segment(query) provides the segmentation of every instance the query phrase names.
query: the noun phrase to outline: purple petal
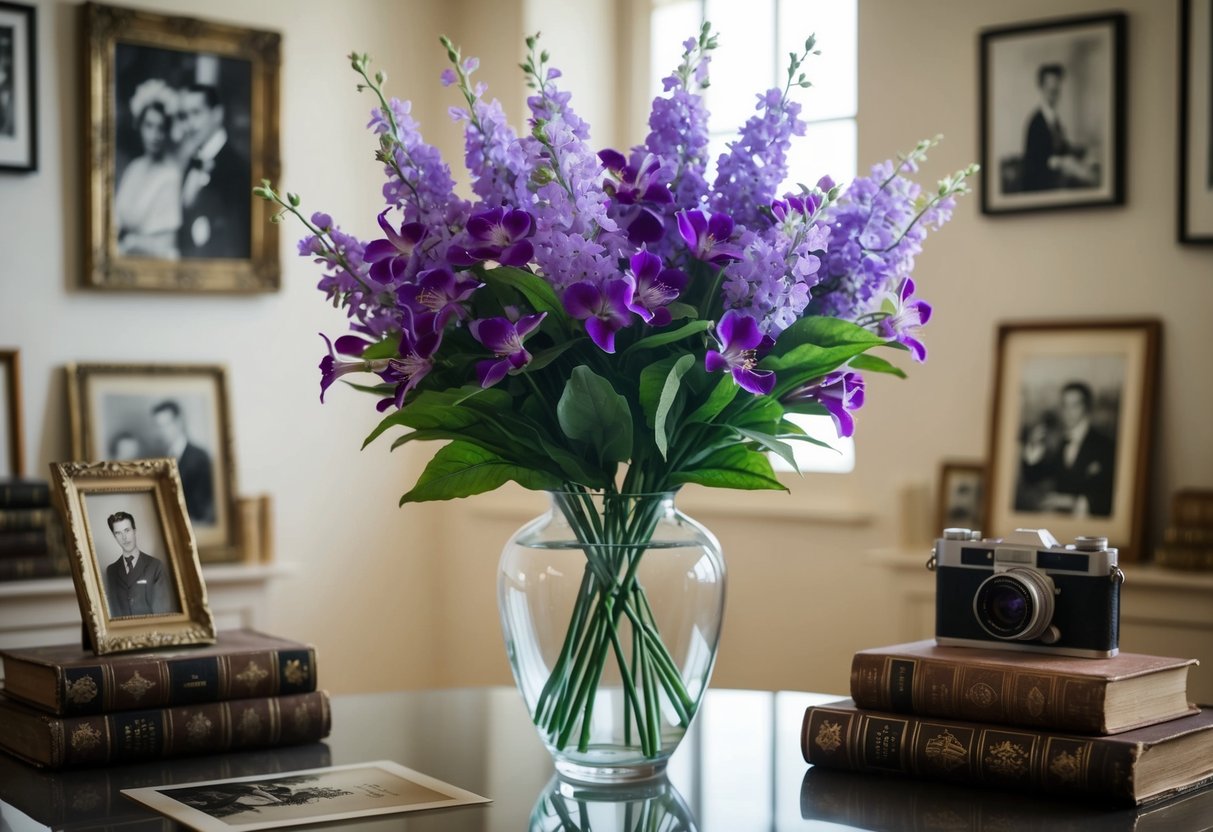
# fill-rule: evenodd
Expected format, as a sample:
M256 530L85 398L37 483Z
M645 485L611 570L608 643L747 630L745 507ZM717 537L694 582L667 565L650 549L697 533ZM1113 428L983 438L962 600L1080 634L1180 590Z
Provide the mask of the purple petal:
M611 149L604 149L598 152L598 156L606 169L618 172L622 170L626 164L626 159L622 154L615 150Z
M395 244L400 238L397 232L386 219L386 215L391 209L389 208L380 213L377 218L378 223L388 239Z
M528 240L521 240L505 248L496 259L503 265L514 267L523 267L532 259L534 252L532 243Z
M671 204L675 201L667 185L657 183L653 183L646 188L642 198L645 201L657 204Z
M658 276L657 281L673 290L676 295L681 293L688 281L688 277L682 270L675 268L668 268L661 271Z
M774 372L769 370L754 370L741 367L733 367L732 373L734 380L744 389L756 395L766 395L770 393L774 386L776 380Z
M456 245L452 245L448 248L446 257L447 261L453 265L458 266L471 266L481 261L481 258L477 258L465 247Z
M487 388L496 384L504 378L510 366L508 361L493 359L479 361L476 366L477 376L482 388Z
M676 217L680 234L688 247L693 251L698 248L700 233L706 229L706 220L701 211L688 211L678 213Z
M927 353L925 346L921 341L907 334L903 334L899 339L901 343L908 347L914 360L918 362L925 362Z
M586 321L586 329L592 341L606 353L615 353L615 328L607 322L597 317L589 317Z
M395 257L400 255L400 249L390 241L385 239L377 239L368 243L364 251L364 258L366 262L372 263L376 263L389 257Z
M732 236L734 225L734 221L729 215L721 213L714 213L711 217L707 224L707 231L716 241L721 242L727 241Z
M329 346L334 347L337 352L356 357L361 357L364 351L369 345L367 341L357 336L351 335L346 335L338 338L335 343Z
M582 281L570 285L565 291L562 299L565 308L572 317L582 319L593 316L602 302L602 295L598 288L589 282Z
M630 275L625 277L613 279L607 282L605 288L605 295L610 315L623 318L622 324L626 322L626 311L633 301L635 290L635 281Z
M513 324L501 317L474 320L469 325L469 330L473 337L488 349L496 353L504 352L507 348L507 341L516 331Z
M741 350L755 349L764 339L755 319L732 308L725 314L717 325L717 336L728 352L733 352Z
M908 308L912 308L916 309L920 325L925 324L929 321L932 313L932 307L928 302L919 300L910 304Z
M823 397L820 402L825 408L835 424L838 437L848 437L854 434L854 419L842 400L831 397Z
M514 325L515 330L520 340L523 339L543 321L547 314L547 312L537 314L522 316Z
M501 221L501 225L510 236L511 240L518 240L529 235L533 226L533 218L529 213L523 210L514 209L508 212Z
M628 239L632 244L656 243L664 236L664 225L660 218L647 208L641 208L628 227Z
M911 278L908 277L903 280L900 290L900 299L903 304L914 294L915 284Z
M646 322L651 326L657 328L663 327L670 323L672 319L672 315L666 307L662 306L652 311L651 318Z
M650 282L660 273L662 265L661 258L646 250L641 250L630 257L630 268L638 283L645 283Z
M705 369L710 372L721 372L729 368L729 362L719 351L708 349L705 355Z

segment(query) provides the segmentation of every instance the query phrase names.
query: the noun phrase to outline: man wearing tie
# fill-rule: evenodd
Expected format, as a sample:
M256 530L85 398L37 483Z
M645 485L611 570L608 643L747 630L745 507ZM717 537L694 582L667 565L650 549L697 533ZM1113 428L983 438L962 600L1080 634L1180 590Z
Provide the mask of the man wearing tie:
M1069 142L1058 111L1065 70L1060 63L1043 64L1037 71L1037 85L1041 95L1040 106L1034 112L1027 125L1022 163L1021 186L1023 191L1037 191L1071 187L1090 187L1098 184L1098 175L1094 167L1085 161L1085 150Z
M156 615L180 612L167 571L161 561L139 550L134 518L129 512L119 511L108 516L107 522L122 551L120 557L107 567L105 581L110 618L144 615Z
M195 84L184 90L181 99L181 116L185 131L184 145L198 148L189 157L182 185L182 222L178 234L178 246L182 257L203 258L249 258L250 251L252 183L250 163L231 142L225 126L224 107L214 86Z
M1032 434L1024 448L1024 473L1026 481L1047 483L1048 489L1039 502L1038 510L1058 512L1076 517L1109 517L1112 513L1116 448L1114 439L1101 432L1091 424L1090 417L1093 404L1093 392L1086 383L1074 381L1062 387L1060 417L1062 431L1060 449L1050 452L1042 436Z

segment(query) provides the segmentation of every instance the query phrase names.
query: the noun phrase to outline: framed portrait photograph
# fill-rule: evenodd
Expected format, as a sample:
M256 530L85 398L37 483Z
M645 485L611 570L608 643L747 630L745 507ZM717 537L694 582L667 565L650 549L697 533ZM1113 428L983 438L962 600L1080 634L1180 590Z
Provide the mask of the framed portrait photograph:
M984 464L972 461L946 461L941 464L938 488L935 524L935 534L941 534L944 528L965 528L978 531L983 530L984 488Z
M0 171L29 172L37 169L37 58L36 9L29 5L0 2Z
M1179 239L1181 243L1213 244L1213 0L1182 0L1180 20L1179 183Z
M186 517L184 492L174 459L154 459L119 462L51 464L52 495L64 519L72 572L83 619L95 653L102 654L173 645L213 643L216 637L193 537Z
M229 561L238 558L235 503L236 487L225 368L215 365L138 365L74 364L67 367L68 399L73 457L94 462L170 457L177 462L188 517L203 562Z
M1102 536L1119 549L1122 561L1141 559L1143 551L1161 324L1153 319L1095 322L1006 324L999 328L985 511L987 535L1003 536L1018 528L1048 528L1063 545L1078 536Z
M21 410L19 353L16 349L0 349L0 480L8 478L18 478L24 476L23 451L24 445Z
M980 34L980 133L982 174L981 209L986 214L1124 204L1125 180L1126 15L1116 14L1051 20L985 30Z
M86 284L101 289L245 292L276 291L280 281L277 232L269 205L251 194L255 183L279 177L279 92L280 36L276 33L90 3L84 6L87 58L87 245Z

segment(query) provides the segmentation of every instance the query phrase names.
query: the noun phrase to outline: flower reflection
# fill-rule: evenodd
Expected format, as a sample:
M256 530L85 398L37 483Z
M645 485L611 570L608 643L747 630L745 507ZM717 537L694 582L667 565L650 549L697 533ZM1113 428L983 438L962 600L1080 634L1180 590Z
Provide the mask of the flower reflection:
M664 777L636 784L600 786L578 784L553 776L539 795L531 814L529 829L533 832L556 832L602 830L632 832L695 832L698 828L692 813L675 787Z

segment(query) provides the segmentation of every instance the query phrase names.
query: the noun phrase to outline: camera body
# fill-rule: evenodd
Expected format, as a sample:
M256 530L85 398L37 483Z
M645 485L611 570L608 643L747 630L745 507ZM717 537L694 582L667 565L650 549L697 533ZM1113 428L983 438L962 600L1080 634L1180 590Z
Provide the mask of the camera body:
M940 645L985 647L1095 658L1112 657L1118 653L1120 587L1124 577L1117 564L1118 550L1107 546L1106 538L1078 537L1075 543L1064 547L1045 529L1019 529L1004 539L978 539L979 533L964 529L945 529L943 537L937 540L930 566L936 573L936 640Z

